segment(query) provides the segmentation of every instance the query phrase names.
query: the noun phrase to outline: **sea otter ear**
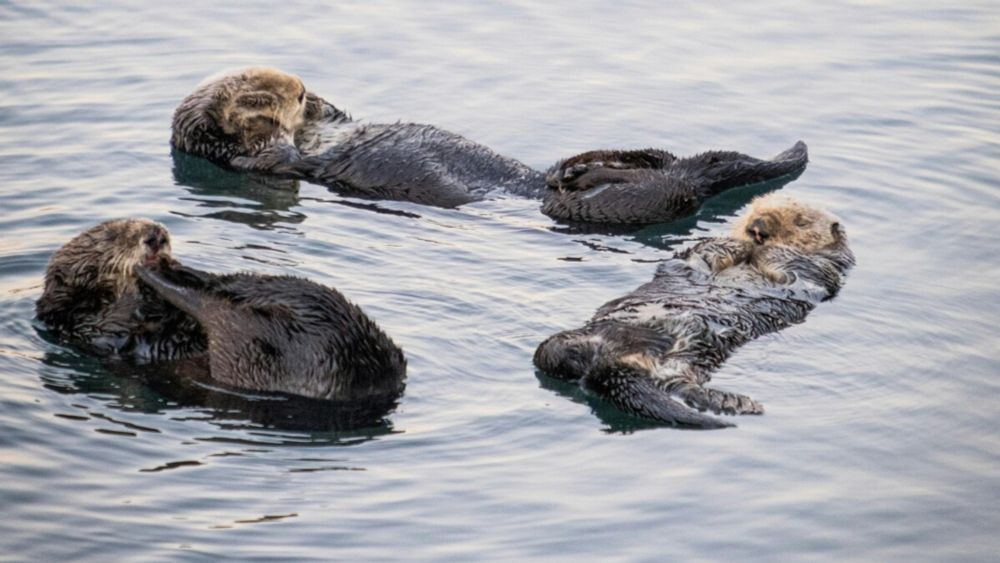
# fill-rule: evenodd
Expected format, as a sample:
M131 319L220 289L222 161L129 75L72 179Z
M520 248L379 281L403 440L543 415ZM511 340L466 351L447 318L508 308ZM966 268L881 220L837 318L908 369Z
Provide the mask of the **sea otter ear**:
M317 120L324 117L324 107L327 103L322 98L311 92L305 92L305 118L311 120Z
M278 108L279 104L278 98L272 93L264 91L255 91L238 95L233 102L238 106L249 109Z
M350 120L349 116L321 97L307 90L305 96L305 106L304 115L305 119L311 121L345 119Z
M840 240L843 236L843 230L839 222L833 222L831 225L831 233L835 240Z

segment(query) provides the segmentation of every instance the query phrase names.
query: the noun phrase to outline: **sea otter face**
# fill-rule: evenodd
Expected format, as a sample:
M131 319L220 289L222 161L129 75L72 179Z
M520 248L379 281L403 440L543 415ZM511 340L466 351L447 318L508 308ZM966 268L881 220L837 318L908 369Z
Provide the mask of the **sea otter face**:
M225 162L237 156L253 156L277 139L284 139L291 143L295 132L304 124L310 95L299 78L274 69L261 67L236 71L207 79L181 103L175 112L172 125L172 145L187 152Z
M46 277L46 286L52 283L81 288L113 291L115 295L120 295L137 283L134 269L136 265L155 266L164 261L172 261L169 233L163 225L146 219L121 219L104 222L82 233L58 250L52 259Z
M306 105L306 88L298 77L270 68L252 68L218 79L218 96L220 104L216 111L217 124L228 134L240 136L247 145L257 140L291 135L303 124Z
M732 235L736 238L747 239L758 245L780 244L795 247L806 252L811 252L830 247L843 241L846 235L837 218L825 211L788 197L777 194L770 194L755 199L751 204L751 209L734 224Z

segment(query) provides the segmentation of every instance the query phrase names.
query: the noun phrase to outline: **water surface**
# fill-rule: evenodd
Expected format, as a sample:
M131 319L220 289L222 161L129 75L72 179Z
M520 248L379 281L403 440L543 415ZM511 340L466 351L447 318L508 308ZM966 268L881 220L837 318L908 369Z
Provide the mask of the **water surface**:
M1000 99L1000 10L995 2L934 3L836 2L811 5L774 1L693 6L658 2L453 5L449 3L342 2L326 7L297 2L220 5L103 2L99 9L40 2L0 2L0 430L0 552L17 559L111 558L482 559L611 557L629 559L989 560L1000 551L998 382ZM802 138L810 145L810 168L783 191L833 210L845 223L859 262L839 297L815 310L806 323L746 345L714 378L714 386L748 394L766 405L766 416L739 418L737 430L698 432L644 427L587 399L574 387L535 374L530 355L545 336L583 323L600 304L650 279L656 262L697 237L721 234L753 193L736 190L709 202L697 218L622 235L567 233L539 212L537 202L509 197L452 210L345 199L316 185L287 186L225 171L195 159L172 159L167 145L172 108L206 75L250 63L280 66L359 119L430 121L539 168L587 148L656 146L681 154L724 148L770 157ZM176 256L199 268L297 274L336 287L359 304L404 348L409 360L407 393L383 424L363 429L294 429L255 414L254 401L178 395L145 374L111 368L44 337L31 317L49 255L65 241L99 220L124 216L149 216L171 228Z

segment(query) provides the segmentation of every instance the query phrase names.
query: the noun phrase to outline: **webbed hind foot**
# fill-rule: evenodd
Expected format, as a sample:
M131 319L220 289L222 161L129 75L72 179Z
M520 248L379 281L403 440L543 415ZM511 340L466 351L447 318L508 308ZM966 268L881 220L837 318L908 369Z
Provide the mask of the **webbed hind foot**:
M546 176L547 185L554 188L563 189L574 189L570 184L588 172L602 168L616 170L643 169L662 169L677 158L665 151L655 149L625 150L597 150L585 152L557 163L549 170Z
M618 408L633 415L655 420L675 426L709 429L732 427L733 424L693 410L671 398L671 392L663 387L662 382L654 379L644 367L628 363L616 362L612 364L602 364L597 366L581 380L581 386L606 400Z
M668 389L684 400L685 404L700 411L710 411L717 414L735 415L740 414L763 414L764 410L763 406L758 402L745 395L708 388L689 382L671 384Z

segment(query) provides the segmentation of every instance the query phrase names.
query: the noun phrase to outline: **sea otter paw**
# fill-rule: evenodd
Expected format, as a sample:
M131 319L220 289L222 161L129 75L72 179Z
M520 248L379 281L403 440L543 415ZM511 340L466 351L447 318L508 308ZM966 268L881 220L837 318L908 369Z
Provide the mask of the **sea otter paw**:
M746 396L741 395L737 395L741 402L737 414L748 414L759 415L764 413L764 408L762 404Z
M579 178L589 171L598 168L604 167L603 161L592 161L572 164L568 163L564 165L551 174L548 180L549 184L558 187L563 187Z
M231 159L230 165L240 170L255 171L288 172L292 171L291 165L301 159L301 154L295 146L285 142L279 141L261 150L254 156L238 156Z
M708 410L718 414L734 415L739 414L763 414L764 410L763 406L758 402L745 395L721 391L692 385L685 388L682 396L687 405L700 411Z
M712 273L716 273L749 260L754 250L754 245L750 241L727 238L715 238L700 242L690 249L684 255L695 268L702 264Z

